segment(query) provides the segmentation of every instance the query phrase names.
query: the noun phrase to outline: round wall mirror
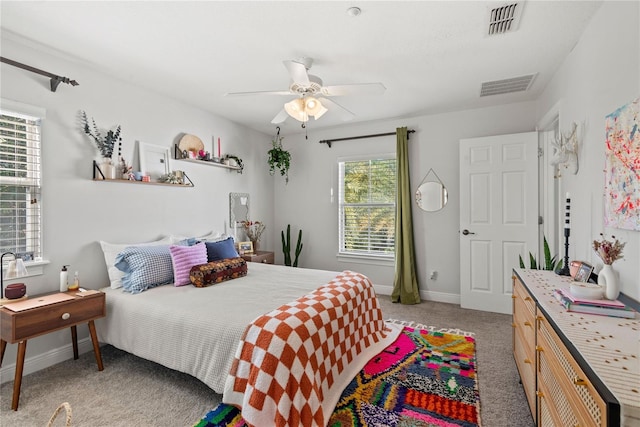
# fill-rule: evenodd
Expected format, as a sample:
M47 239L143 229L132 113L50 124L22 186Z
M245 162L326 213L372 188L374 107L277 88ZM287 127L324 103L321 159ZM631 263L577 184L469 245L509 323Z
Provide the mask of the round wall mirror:
M446 204L448 200L448 193L446 188L431 168L418 188L415 195L417 205L423 210L429 212L433 212L441 210ZM428 180L430 174L434 175L435 179Z

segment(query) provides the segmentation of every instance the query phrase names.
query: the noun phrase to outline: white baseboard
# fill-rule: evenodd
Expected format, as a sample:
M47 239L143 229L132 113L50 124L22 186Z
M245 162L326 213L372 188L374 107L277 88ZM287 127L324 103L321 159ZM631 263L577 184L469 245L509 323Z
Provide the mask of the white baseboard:
M420 296L422 300L441 302L455 304L460 305L460 295L458 294L420 290ZM391 295L393 290L393 286L383 285L374 285L374 288L377 294L382 295Z
M73 358L73 348L71 343L62 347L31 357L25 359L23 371L23 376L62 362ZM5 365L8 356L6 353L3 362L3 366L0 370L0 384L14 380L16 366L15 359L12 364ZM78 340L78 347L79 355L93 350L93 346L90 337ZM12 344L7 344L8 348Z

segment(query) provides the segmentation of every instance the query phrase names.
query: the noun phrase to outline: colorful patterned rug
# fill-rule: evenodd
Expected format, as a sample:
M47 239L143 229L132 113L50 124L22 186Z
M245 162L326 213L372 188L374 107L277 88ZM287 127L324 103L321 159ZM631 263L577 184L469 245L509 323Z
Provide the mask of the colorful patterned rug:
M331 427L372 426L405 427L460 426L471 427L480 425L480 404L476 373L475 338L460 331L439 331L416 324L414 328L406 325L396 341L368 362L343 392L328 424ZM221 403L193 427L242 427L246 426L237 408Z

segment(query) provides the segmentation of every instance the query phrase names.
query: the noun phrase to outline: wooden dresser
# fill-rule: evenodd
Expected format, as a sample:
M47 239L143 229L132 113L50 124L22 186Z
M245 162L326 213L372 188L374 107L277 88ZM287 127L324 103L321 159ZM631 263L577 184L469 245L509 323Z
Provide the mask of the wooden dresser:
M628 319L569 312L552 296L555 289L569 287L572 278L558 275L551 271L520 269L514 269L513 282L513 346L514 356L528 402L537 425L546 427L553 426L640 426L640 318Z

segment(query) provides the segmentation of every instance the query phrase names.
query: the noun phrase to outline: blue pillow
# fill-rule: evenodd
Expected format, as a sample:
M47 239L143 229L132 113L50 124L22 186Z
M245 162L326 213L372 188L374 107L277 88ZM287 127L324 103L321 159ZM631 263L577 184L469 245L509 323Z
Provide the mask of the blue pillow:
M172 283L174 279L171 253L168 245L160 245L156 246L149 246L127 247L116 256L114 266L125 273L122 279L123 289L129 293L136 294L157 286Z
M239 257L239 255L235 248L234 239L230 237L224 240L212 242L205 241L207 253L208 262L216 261L228 258L234 258Z

